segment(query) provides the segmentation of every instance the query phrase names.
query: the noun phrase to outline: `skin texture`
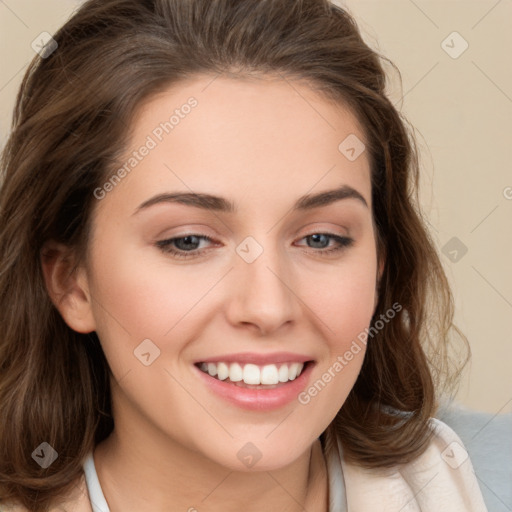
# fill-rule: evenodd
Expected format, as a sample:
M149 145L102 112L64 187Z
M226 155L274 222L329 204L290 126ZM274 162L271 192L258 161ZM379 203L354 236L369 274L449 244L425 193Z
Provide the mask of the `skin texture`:
M126 159L148 139L154 129L192 96L199 102L96 206L87 264L68 280L64 280L65 248L56 246L59 256L45 266L48 290L68 325L79 332L97 332L113 374L112 386L115 427L113 434L95 449L94 457L99 479L111 510L205 510L212 511L303 510L327 511L327 474L318 438L340 409L357 378L364 356L364 347L307 406L295 401L274 411L245 411L213 394L198 376L193 362L222 354L243 352L270 353L284 351L307 355L316 362L308 384L313 383L346 352L359 333L369 326L376 302L377 258L371 200L370 170L366 152L352 162L337 148L350 133L365 140L357 119L341 105L328 102L303 83L273 78L253 80L200 76L153 97L143 105L135 119ZM134 213L140 204L158 194L181 191L210 193L235 202L237 213L212 212L181 204L161 203ZM308 211L290 210L299 197L336 188L345 183L363 194L368 207L353 197ZM210 236L214 242L202 240L194 258L179 259L155 246L155 242L191 234ZM338 246L335 239L316 242L309 237L317 232L353 237L353 245L324 256L321 251ZM160 349L160 356L146 367L134 355L134 350L147 338ZM255 239L264 252L249 264L235 250L248 235ZM248 469L236 455L249 442L258 448L262 459Z

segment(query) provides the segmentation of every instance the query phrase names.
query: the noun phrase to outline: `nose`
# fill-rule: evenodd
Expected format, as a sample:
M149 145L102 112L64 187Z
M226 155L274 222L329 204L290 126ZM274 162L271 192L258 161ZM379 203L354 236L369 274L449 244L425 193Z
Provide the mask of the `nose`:
M259 256L250 263L237 255L235 255L235 268L231 275L232 282L227 311L227 315L230 323L235 326L246 325L266 336L285 325L293 323L301 313L298 283L294 278L292 269L286 261L286 256L267 246Z

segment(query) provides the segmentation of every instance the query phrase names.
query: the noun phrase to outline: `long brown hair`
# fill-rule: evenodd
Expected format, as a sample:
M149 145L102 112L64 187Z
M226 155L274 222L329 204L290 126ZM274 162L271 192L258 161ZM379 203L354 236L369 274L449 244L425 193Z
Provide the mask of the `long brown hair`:
M226 74L233 76L278 74L289 79L303 79L330 98L350 106L365 130L371 166L373 214L377 232L378 255L386 257L373 324L397 302L403 308L369 340L361 374L330 428L340 436L346 458L365 467L383 467L412 460L426 448L430 434L428 419L435 414L441 391L453 392L462 364L449 356L452 327L468 349L466 337L453 325L453 298L435 247L418 206L419 162L414 138L408 124L384 93L386 78L379 55L365 44L354 20L344 9L323 0L88 0L53 37L59 46L49 55L35 57L26 72L16 101L11 134L2 155L0 202L0 412L0 502L13 499L35 512L47 511L80 477L85 456L113 430L109 369L96 334L81 334L69 329L50 300L42 277L41 251L45 242L52 239L73 248L79 262L88 247L91 214L97 201L92 192L111 176L124 150L136 110L149 97L196 74ZM41 468L30 456L43 441L49 443L60 455L47 469Z

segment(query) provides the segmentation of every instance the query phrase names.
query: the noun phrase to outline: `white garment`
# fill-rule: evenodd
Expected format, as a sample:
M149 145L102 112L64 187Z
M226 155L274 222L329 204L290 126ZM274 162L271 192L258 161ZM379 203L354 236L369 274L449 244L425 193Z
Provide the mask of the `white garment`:
M369 470L350 464L343 460L340 443L336 439L326 438L326 448L334 447L326 451L325 456L329 481L329 512L488 512L486 507L470 460L461 440L451 428L440 420L432 418L431 423L435 435L426 451L412 462L393 469ZM92 453L90 453L84 463L85 478L93 512L110 512L99 482L95 468Z

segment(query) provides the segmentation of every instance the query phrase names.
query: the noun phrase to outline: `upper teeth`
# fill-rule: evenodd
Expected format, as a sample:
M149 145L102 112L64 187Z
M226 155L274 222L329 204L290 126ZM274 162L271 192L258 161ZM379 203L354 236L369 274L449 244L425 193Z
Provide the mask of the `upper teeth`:
M228 378L233 382L238 382L242 381L247 384L254 385L269 385L288 382L289 380L293 380L301 374L304 364L302 363L283 363L278 367L274 364L259 366L252 364L245 364L217 362L219 363L201 363L200 368L211 376L215 376L220 380L225 380Z

